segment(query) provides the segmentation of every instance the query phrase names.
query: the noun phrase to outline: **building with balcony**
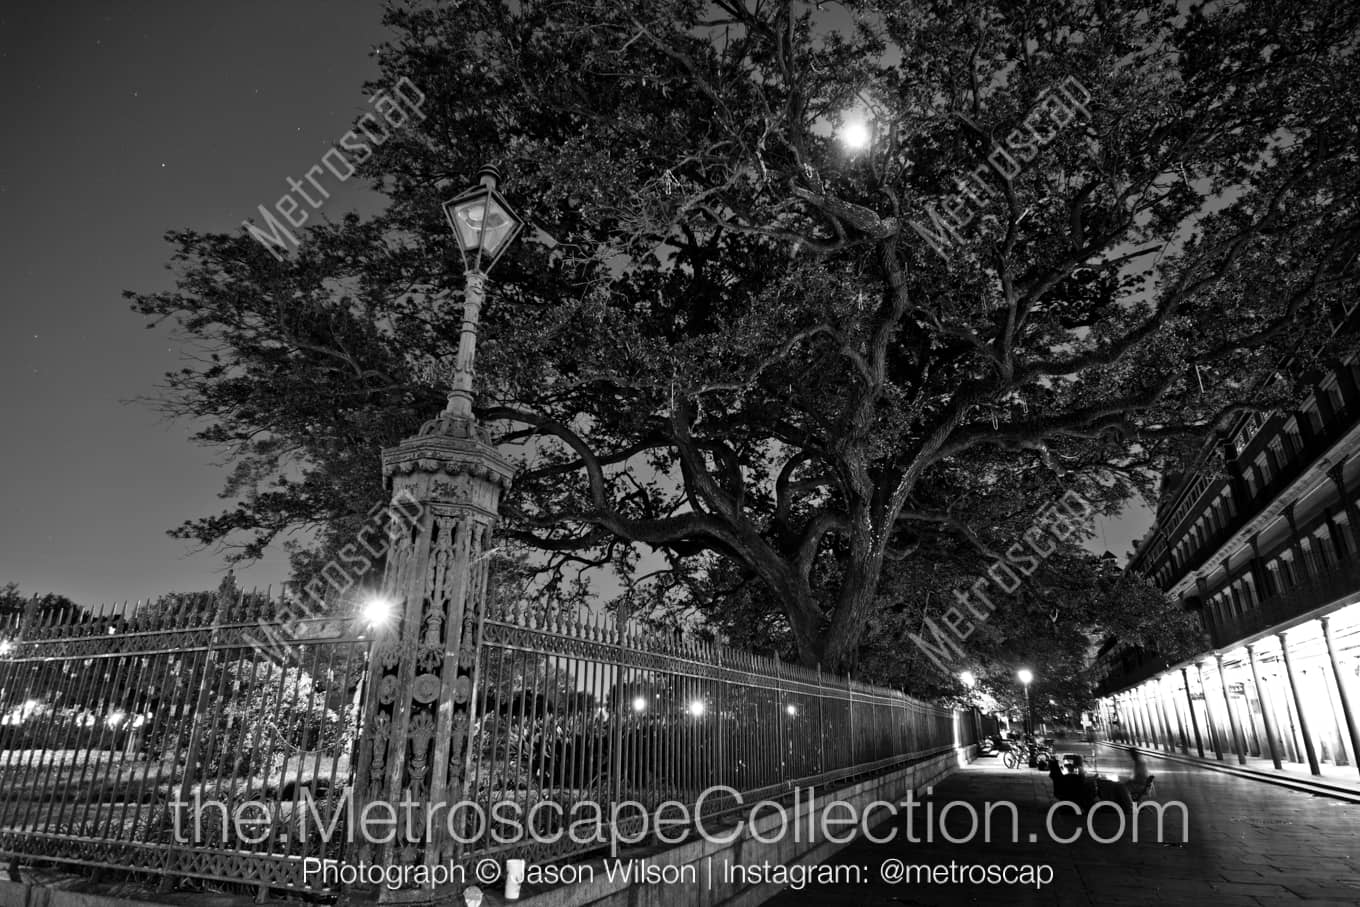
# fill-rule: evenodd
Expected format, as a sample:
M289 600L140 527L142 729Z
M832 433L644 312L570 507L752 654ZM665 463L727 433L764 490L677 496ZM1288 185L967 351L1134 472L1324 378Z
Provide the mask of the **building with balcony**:
M1117 734L1148 745L1206 752L1243 763L1252 756L1305 766L1313 773L1360 770L1360 525L1360 369L1355 356L1316 380L1301 410L1243 417L1207 451L1204 469L1166 482L1154 526L1138 547L1128 567L1153 579L1173 600L1199 616L1207 648L1191 658L1177 661L1139 649L1107 643L1096 660L1103 715Z

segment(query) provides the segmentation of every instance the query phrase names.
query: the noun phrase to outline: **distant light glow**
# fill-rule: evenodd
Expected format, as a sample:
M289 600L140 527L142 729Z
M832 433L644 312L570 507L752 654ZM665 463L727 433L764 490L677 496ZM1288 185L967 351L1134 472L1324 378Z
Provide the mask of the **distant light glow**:
M705 713L706 707L704 702L697 700L690 702L688 708L689 714L694 717L700 717Z
M108 716L107 722L110 728L116 728L120 726L126 718L126 714L121 711L115 711Z
M796 717L798 711L795 705L791 704L786 706L786 713L791 717Z
M964 685L968 687L973 687L976 683L976 676L970 671L964 671L960 673L959 678Z
M647 706L647 701L645 697L639 696L632 699L632 707L635 712L644 712Z
M1017 673L1017 677L1023 684L1027 685L1033 681L1033 673L1028 669L1020 669Z
M393 603L389 600L380 596L374 596L365 601L361 610L362 619L369 627L376 627L386 624L392 616L395 610Z
M868 124L861 120L854 120L843 125L840 131L840 139L844 146L850 150L862 150L870 146L871 134Z
M8 639L0 640L0 656L7 655L13 650L14 646L13 642Z

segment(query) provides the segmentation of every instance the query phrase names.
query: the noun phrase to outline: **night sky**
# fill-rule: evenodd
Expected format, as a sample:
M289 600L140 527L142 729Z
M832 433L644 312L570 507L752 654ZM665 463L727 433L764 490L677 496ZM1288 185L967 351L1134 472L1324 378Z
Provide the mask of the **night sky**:
M8 100L8 124L0 151L0 206L5 231L0 253L0 298L5 320L0 342L0 409L4 414L0 461L0 583L16 580L25 592L60 592L87 604L209 588L219 583L225 562L218 552L199 552L164 533L185 519L217 511L224 474L214 451L187 442L193 426L168 421L136 397L151 394L165 371L179 367L179 346L167 325L150 330L121 297L123 289L146 291L171 287L165 230L185 227L208 231L233 230L262 203L270 206L368 107L361 85L378 74L369 50L386 38L379 4L354 0L108 3L19 1L0 11L0 79ZM371 211L378 200L351 180L316 214L337 218L352 209ZM245 584L278 583L287 573L281 549L273 559L237 573Z
M239 0L233 3L47 3L22 0L0 11L0 81L9 100L9 123L0 152L0 206L5 230L0 252L0 299L5 319L0 341L0 405L5 416L0 458L0 583L18 580L24 592L58 592L88 605L215 587L226 566L221 552L199 551L165 533L184 520L218 511L225 470L213 451L189 443L192 425L168 422L146 402L164 372L180 366L180 347L167 325L149 329L121 297L121 291L169 289L167 230L233 231L262 204L272 205L369 107L361 85L378 74L370 50L386 38L378 2ZM352 181L338 187L315 217L374 211L382 200ZM1147 527L1146 514L1105 529L1092 546L1123 554ZM236 571L243 585L278 583L287 576L283 551L279 548L265 561Z

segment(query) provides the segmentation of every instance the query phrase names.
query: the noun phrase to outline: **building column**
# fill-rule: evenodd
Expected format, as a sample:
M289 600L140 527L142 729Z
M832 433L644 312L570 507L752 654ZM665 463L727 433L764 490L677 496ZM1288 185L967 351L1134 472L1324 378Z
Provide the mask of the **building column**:
M1205 753L1196 713L1193 706L1193 702L1187 669L1183 666L1181 670L1190 718L1194 734L1197 753L1200 758L1205 758Z
M1158 680L1158 694L1164 715L1175 714L1175 733L1179 740L1182 752L1188 754L1188 742L1186 737L1182 720L1173 695L1168 695L1166 691L1166 682L1169 675L1165 675Z
M1276 733L1271 716L1271 704L1268 700L1268 692L1260 679L1254 644L1246 647L1248 652L1253 681L1261 709L1262 721L1264 725L1265 734L1271 758L1275 769L1282 769L1281 759L1276 738Z
M1223 655L1215 653L1215 659L1225 707L1228 716L1229 728L1239 764L1246 765L1245 750L1245 738L1234 711L1232 708L1229 687L1223 667Z
M1140 717L1134 705L1131 691L1125 691L1122 695L1122 708L1129 726L1130 736L1129 743L1136 745L1143 745L1143 731Z
M1196 666L1198 679L1201 687L1202 700L1205 704L1206 714L1206 722L1211 744L1218 761L1223 761L1224 758L1217 725L1212 712L1202 669L1202 664L1197 662Z
M1320 619L1327 651L1335 683L1350 741L1353 764L1360 769L1360 730L1357 726L1343 673L1335 649L1330 624L1330 614Z
M1132 693L1133 704L1140 717L1143 729L1143 745L1150 748L1156 746L1156 739L1155 730L1151 723L1150 717L1143 699L1140 688L1135 688Z
M1161 706L1161 700L1157 692L1157 682L1154 678L1144 685L1144 694L1148 700L1148 709L1152 714L1153 721L1155 721L1161 737L1161 749L1169 752L1176 747L1171 737L1171 722L1167 722L1167 710Z
M1139 746L1146 747L1150 746L1150 739L1145 716L1142 710L1136 687L1128 692L1130 712L1134 717L1136 726L1138 730L1136 741Z
M1288 651L1286 635L1283 631L1277 634L1281 645L1283 659L1293 699L1298 716L1300 734L1303 739L1303 744L1311 775L1320 776L1320 766L1313 742L1294 670Z

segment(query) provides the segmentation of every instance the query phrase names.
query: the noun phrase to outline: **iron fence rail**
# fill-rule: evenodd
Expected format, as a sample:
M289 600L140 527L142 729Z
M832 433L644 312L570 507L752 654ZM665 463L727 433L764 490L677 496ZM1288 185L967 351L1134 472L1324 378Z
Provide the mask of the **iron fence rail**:
M576 802L598 802L608 817L617 803L638 803L652 812L665 803L682 804L691 815L716 813L803 787L824 786L846 777L928 758L974 741L960 740L955 728L971 737L971 720L956 722L955 712L892 691L732 648L589 614L542 613L520 604L502 607L492 603L482 624L468 797L485 808L509 799L518 815L525 815L539 802L552 801L568 815ZM471 851L544 859L561 858L599 848L565 838L550 842L559 827L543 827L533 841L494 842L489 833L473 843ZM557 809L539 812L557 818Z
M30 614L27 623L9 619L0 657L0 850L15 856L275 888L304 888L304 858L339 859L339 843L302 833L306 809L328 824L341 807L339 779L346 777L355 721L354 693L363 675L368 644L354 636L350 621L314 619L289 624L293 640L283 659L263 658L257 646L262 620L268 621L277 607L261 595L243 595L224 600L210 594L169 598L133 613Z
M0 616L0 850L15 858L127 870L171 880L182 877L322 894L334 887L305 874L305 860L332 865L356 857L350 834L354 752L371 643L350 618L311 618L283 623L281 605L259 594L171 596L131 613L51 612ZM463 862L488 856L563 859L601 847L559 834L575 804L597 804L606 836L633 834L637 821L613 818L615 805L633 802L648 810L679 807L708 816L791 791L921 760L976 741L973 717L853 680L589 613L565 614L491 603L478 623L468 767L460 798L488 814L499 805L528 814L536 804L555 803L563 813L539 809L526 837L500 841L489 827L465 825L450 855Z

